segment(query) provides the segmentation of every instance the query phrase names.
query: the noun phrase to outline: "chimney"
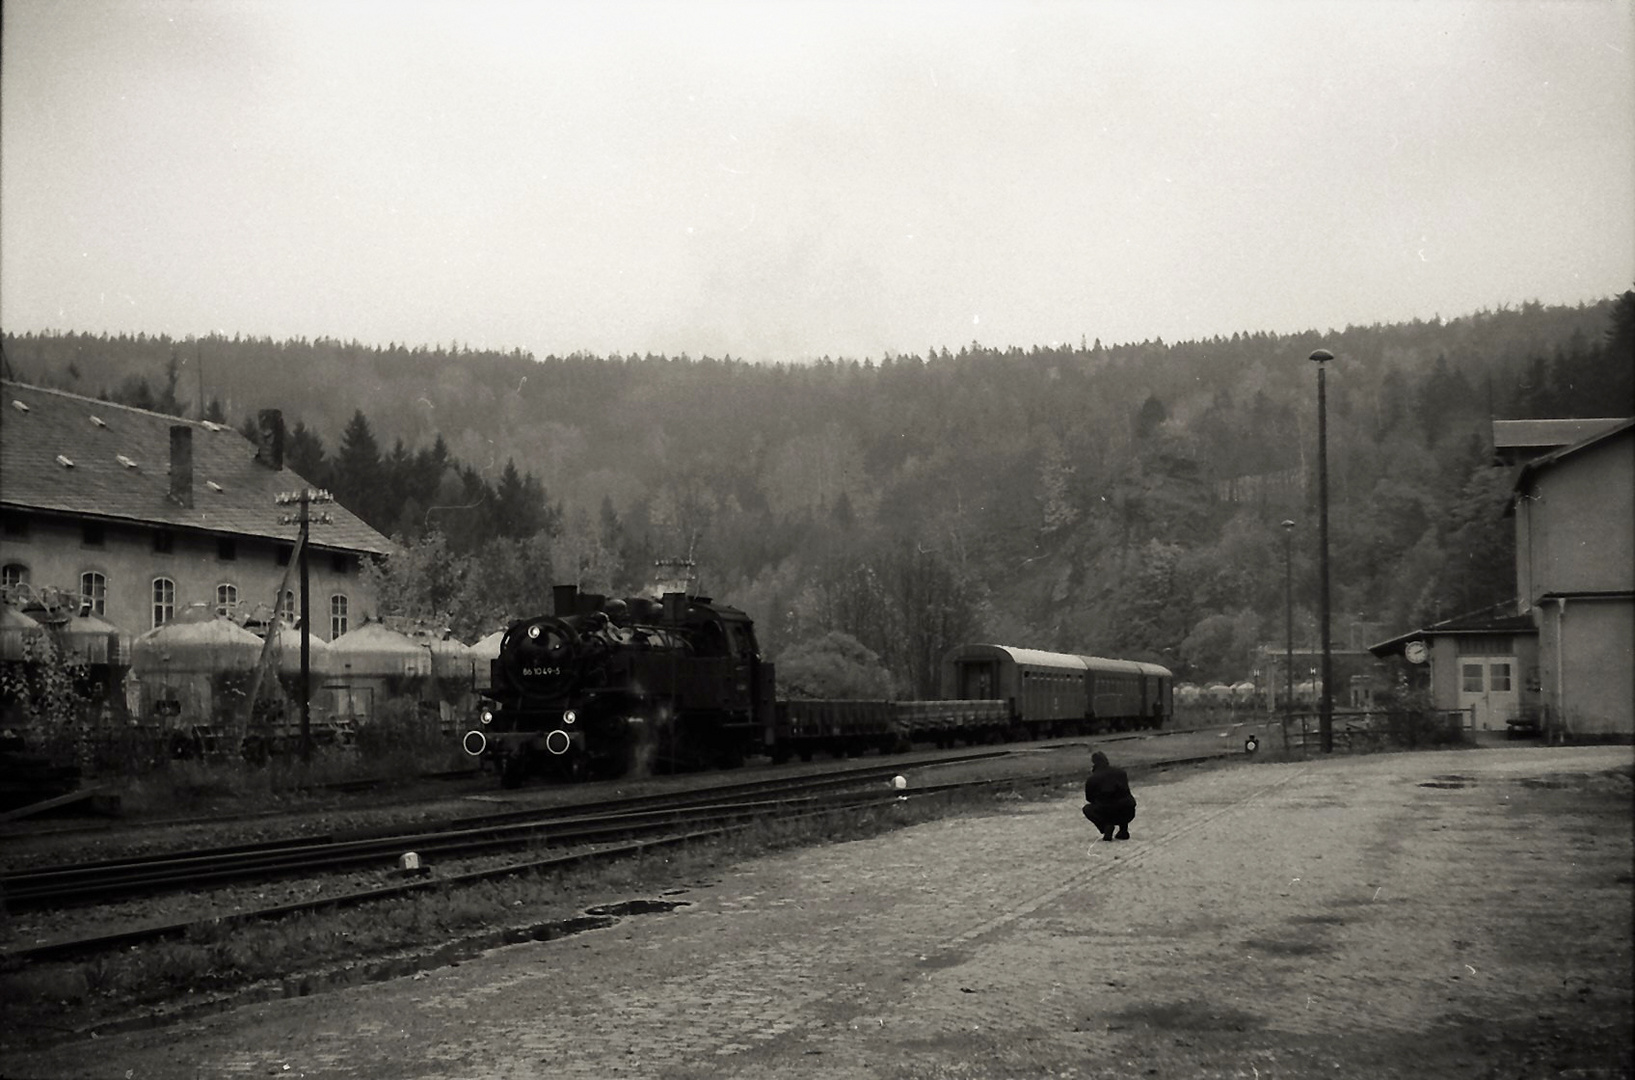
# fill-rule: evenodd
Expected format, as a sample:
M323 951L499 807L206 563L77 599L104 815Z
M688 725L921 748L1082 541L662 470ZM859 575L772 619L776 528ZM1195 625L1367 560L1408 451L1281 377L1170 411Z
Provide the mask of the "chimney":
M191 509L193 505L193 481L192 428L186 425L171 425L170 430L170 499L182 507Z
M276 409L264 409L258 413L258 450L256 456L257 461L276 471L283 469L284 435L284 428L281 411Z

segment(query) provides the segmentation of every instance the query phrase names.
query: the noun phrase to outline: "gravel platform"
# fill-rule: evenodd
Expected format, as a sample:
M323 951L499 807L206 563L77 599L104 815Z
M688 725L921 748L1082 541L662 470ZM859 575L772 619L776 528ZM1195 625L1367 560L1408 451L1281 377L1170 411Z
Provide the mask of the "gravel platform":
M1097 843L1074 798L1015 804L986 816L949 818L870 839L752 859L644 914L627 914L605 929L494 950L475 960L406 979L250 1006L161 1029L113 1035L0 1058L4 1077L648 1077L707 1078L1225 1077L1630 1076L1632 1054L1632 749L1527 747L1248 764L1135 784L1140 806L1129 842Z

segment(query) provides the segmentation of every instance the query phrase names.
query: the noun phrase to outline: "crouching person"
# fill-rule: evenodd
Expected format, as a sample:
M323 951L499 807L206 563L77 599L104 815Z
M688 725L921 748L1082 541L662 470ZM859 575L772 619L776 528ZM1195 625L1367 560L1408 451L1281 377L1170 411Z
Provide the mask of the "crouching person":
M1130 791L1127 774L1124 769L1112 766L1104 753L1098 751L1092 754L1092 771L1085 783L1086 804L1081 812L1100 832L1102 841L1125 840L1131 838L1127 827L1134 817L1137 803Z

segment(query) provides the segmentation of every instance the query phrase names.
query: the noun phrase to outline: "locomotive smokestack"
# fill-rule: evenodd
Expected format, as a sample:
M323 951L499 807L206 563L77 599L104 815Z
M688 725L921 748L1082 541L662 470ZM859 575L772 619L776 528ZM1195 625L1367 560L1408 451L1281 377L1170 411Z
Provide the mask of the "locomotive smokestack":
M665 621L672 624L679 625L685 621L688 605L688 598L685 593L677 592L668 592L663 595L663 607Z
M553 590L553 601L554 615L559 618L564 618L578 614L578 585L554 585Z

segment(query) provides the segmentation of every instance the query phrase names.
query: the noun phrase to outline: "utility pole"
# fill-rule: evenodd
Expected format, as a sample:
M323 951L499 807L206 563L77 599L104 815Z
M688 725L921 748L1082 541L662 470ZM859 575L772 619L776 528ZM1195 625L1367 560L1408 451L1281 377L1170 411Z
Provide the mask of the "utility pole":
M310 504L333 502L333 497L328 491L303 488L297 492L280 493L276 501L282 505L295 504L298 508L295 516L285 515L280 519L283 524L295 523L299 527L297 544L301 613L299 695L301 708L300 731L300 755L303 762L310 761L312 746L310 718L310 591L308 560L308 540L311 523L332 524L334 519L326 512L313 516L310 512Z

